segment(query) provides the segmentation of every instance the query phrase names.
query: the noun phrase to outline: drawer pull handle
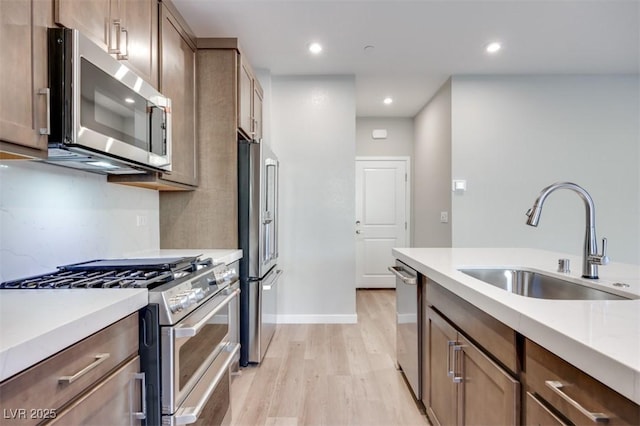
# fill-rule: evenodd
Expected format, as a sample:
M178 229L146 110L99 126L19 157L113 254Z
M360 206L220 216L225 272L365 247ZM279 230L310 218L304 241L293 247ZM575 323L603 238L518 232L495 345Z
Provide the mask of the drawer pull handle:
M95 361L81 370L75 374L70 376L63 376L58 379L59 384L64 384L68 385L74 382L86 374L90 371L98 366L111 356L109 353L104 353L95 355Z
M565 385L558 381L554 381L548 380L544 382L548 387L563 399L579 411L588 418L594 423L608 423L609 417L602 413L597 413L591 412L586 409L576 401L561 390Z
M147 408L146 407L146 377L145 373L136 373L132 376L134 380L141 380L141 399L142 411L133 413L133 417L136 419L142 420L146 419Z

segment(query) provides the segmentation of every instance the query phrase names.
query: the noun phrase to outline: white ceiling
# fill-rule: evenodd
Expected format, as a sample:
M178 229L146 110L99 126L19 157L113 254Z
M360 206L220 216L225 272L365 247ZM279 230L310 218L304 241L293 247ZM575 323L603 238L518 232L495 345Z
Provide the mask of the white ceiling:
M172 0L197 37L237 37L254 68L268 69L272 75L308 75L341 74L356 75L357 116L414 117L450 75L475 74L547 74L640 73L640 0L496 0L346 1L324 0L259 1L237 0ZM504 48L496 55L490 56L483 51L487 43L496 40L502 42ZM311 41L320 41L325 48L319 56L313 56L306 50ZM394 102L389 106L381 104L384 96L393 96ZM365 52L366 45L374 45L374 50Z

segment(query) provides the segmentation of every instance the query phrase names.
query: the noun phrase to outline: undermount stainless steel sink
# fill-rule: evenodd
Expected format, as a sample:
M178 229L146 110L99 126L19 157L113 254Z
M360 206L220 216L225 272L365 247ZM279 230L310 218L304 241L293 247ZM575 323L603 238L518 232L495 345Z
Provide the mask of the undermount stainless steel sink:
M532 271L504 268L487 269L481 268L459 269L459 271L484 282L522 296L544 299L577 300L627 300L631 298L621 296L596 289L578 284L559 278Z

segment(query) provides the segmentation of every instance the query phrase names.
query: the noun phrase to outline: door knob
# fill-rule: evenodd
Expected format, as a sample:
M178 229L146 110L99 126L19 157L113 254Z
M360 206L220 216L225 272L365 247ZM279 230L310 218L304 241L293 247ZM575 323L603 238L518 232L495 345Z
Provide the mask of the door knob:
M361 234L361 231L359 230L354 231L357 233L355 234Z
M360 225L361 222L358 220L354 223L357 225Z

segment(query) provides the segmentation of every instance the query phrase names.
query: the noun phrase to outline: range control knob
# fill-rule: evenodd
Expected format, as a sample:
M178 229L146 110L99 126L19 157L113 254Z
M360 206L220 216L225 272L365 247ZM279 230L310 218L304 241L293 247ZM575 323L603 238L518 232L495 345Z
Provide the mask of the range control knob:
M200 301L205 298L205 293L203 289L199 288L193 290L195 295L196 301Z
M180 301L178 297L173 297L168 300L168 302L169 308L172 313L176 313L182 310L182 306L180 305Z
M179 299L179 303L182 309L187 309L192 303L189 297L189 292L185 292L178 295Z

